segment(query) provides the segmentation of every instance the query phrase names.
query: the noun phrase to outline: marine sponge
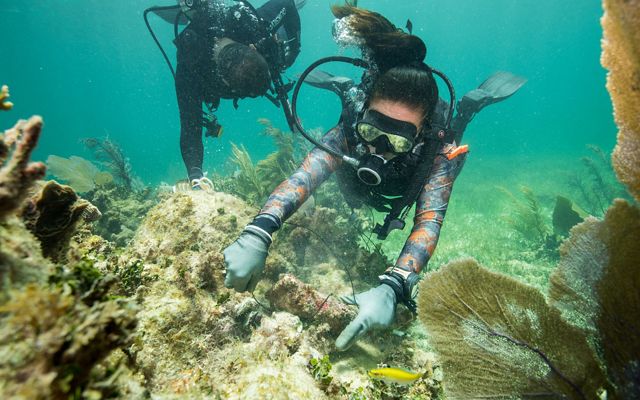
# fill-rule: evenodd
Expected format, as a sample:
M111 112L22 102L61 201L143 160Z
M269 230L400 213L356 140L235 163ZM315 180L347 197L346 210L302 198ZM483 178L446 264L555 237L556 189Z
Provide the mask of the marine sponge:
M61 185L54 181L49 181L44 184L37 193L26 202L22 210L21 214L26 226L40 241L43 255L55 261L64 261L71 236L75 233L77 226L80 221L92 222L100 218L101 214L99 210L89 202L78 197L70 186Z
M7 85L3 85L0 89L0 110L6 111L12 109L13 105L13 103L9 101L5 100L10 97L9 93L9 89Z
M27 195L29 189L35 181L42 178L45 173L45 165L39 162L35 163L29 163L31 154L37 144L42 129L42 120L40 116L35 116L26 121L20 121L11 129L0 136L0 178L0 221L19 208L22 202ZM11 149L15 147L8 162L4 162Z
M601 22L604 30L602 65L609 70L607 81L607 88L611 96L614 107L615 120L619 128L617 143L613 155L614 167L620 180L625 184L636 200L640 200L640 117L640 50L640 0L604 0L603 4L605 12Z

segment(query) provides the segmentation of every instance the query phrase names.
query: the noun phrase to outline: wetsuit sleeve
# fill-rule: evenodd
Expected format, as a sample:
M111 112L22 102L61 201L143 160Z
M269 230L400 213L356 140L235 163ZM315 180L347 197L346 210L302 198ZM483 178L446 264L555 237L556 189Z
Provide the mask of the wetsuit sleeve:
M318 148L314 148L306 157L298 169L275 189L269 197L260 214L268 214L277 218L280 223L285 221L304 203L320 184L326 180L341 164L341 160ZM347 142L342 130L338 127L331 130L323 137L322 142L328 146L341 152L346 152Z
M462 168L467 155L466 151L449 160L446 154L437 155L433 169L428 180L418 198L412 231L407 239L399 257L396 262L396 266L405 270L411 270L417 273L427 264L435 249L439 238L441 228L446 212L454 181Z

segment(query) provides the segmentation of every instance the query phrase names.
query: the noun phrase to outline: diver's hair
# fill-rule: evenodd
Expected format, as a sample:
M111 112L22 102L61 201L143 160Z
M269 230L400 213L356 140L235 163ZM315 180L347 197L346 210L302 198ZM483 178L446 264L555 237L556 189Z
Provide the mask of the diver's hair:
M271 81L268 63L260 53L246 45L239 43L230 43L221 50L218 58L220 75L225 79L230 86L244 96L254 97L265 94L270 86Z
M422 111L425 117L426 123L430 123L439 98L437 85L432 72L426 64L417 62L408 65L395 67L378 76L373 85L369 98L369 103L376 100L389 100L402 103L412 108Z
M386 18L378 13L352 6L348 1L345 6L334 5L331 10L336 18L350 17L349 25L355 35L364 42L365 47L369 50L374 62L382 74L389 69L399 65L409 64L415 62L421 62L425 59L427 52L426 44L419 37L404 32L393 24Z

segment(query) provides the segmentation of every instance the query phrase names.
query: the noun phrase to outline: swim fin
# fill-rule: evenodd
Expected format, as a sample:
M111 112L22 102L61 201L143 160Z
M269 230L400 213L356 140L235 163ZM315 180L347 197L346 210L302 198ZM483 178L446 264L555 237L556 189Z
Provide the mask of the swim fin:
M177 17L178 19L178 25L186 25L189 21L184 13L181 13L181 9L180 6L159 6L150 8L149 11L155 14L165 21L174 24ZM178 17L178 13L180 16Z
M329 90L337 94L342 97L354 84L353 80L346 77L336 76L318 69L314 69L306 78L304 82L317 88Z
M509 72L500 71L493 74L487 79L477 88L465 94L461 100L457 104L457 113L452 122L452 128L455 132L455 139L458 144L466 127L478 112L487 106L504 100L511 96L521 88L526 83L527 79L513 74Z

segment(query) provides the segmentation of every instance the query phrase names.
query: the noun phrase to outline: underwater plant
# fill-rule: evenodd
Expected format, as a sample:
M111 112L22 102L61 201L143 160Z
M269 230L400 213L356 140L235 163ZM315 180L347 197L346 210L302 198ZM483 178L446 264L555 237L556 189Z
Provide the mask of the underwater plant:
M143 189L143 186L139 179L133 175L132 169L128 158L124 154L121 147L109 138L87 138L80 140L84 145L93 152L95 158L101 162L110 172L117 183L125 188L129 191L139 191Z
M635 242L640 235L640 210L623 200L617 200L608 211L603 221L590 218L572 230L571 238L562 246L562 260L552 276L548 302L543 293L512 278L484 269L471 259L451 262L424 280L419 300L419 316L431 335L431 341L442 362L447 395L451 398L497 397L502 398L527 398L533 396L561 397L570 399L607 398L637 398L640 394L640 345L631 332L640 332L640 270L635 266L640 257L640 249Z
M593 145L586 145L593 155L581 157L581 162L584 168L581 173L575 172L570 175L567 182L570 188L579 195L580 202L589 213L594 216L602 216L610 203L616 198L626 198L628 197L623 188L616 179L614 171L609 158L600 147Z

